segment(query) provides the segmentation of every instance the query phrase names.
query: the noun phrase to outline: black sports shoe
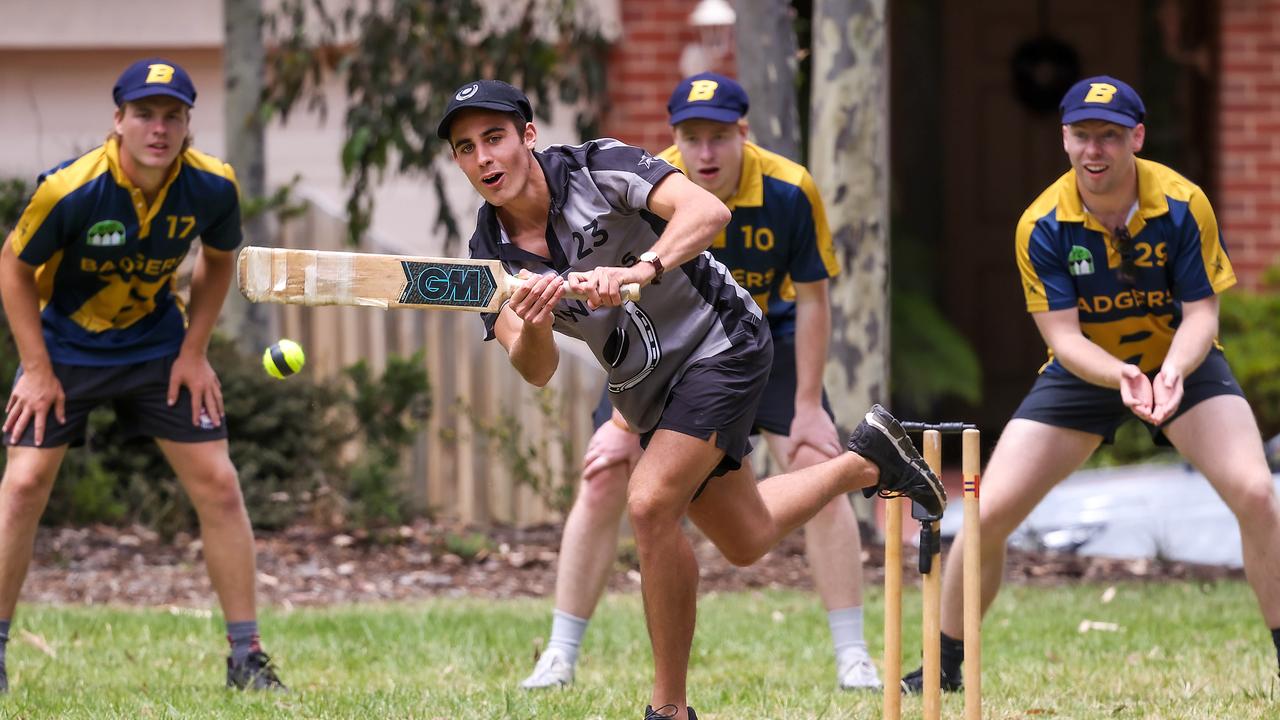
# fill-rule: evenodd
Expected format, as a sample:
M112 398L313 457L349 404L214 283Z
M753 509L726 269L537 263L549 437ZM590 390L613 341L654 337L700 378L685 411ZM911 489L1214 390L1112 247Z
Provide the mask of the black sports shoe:
M227 657L227 679L226 683L228 688L259 690L288 690L276 674L268 655L260 650L250 652L242 662L234 664L231 657Z
M946 505L946 492L938 478L924 461L904 429L894 417L879 404L875 403L852 433L847 445L848 449L875 463L881 469L878 485L862 490L866 498L877 494L882 498L907 497L921 506L935 519L941 517Z
M0 662L0 694L8 692L7 674L7 670L4 662Z
M672 720L678 710L677 705L669 704L659 708L656 710L650 706L646 706L646 708L644 720ZM696 713L692 707L687 707L688 715L689 720L697 720ZM668 711L672 714L667 715Z
M901 680L901 686L903 694L916 695L923 694L923 668L921 667L904 676ZM956 668L955 673L948 673L946 669L942 668L940 674L940 685L942 690L948 692L957 692L963 689L963 680L960 668Z

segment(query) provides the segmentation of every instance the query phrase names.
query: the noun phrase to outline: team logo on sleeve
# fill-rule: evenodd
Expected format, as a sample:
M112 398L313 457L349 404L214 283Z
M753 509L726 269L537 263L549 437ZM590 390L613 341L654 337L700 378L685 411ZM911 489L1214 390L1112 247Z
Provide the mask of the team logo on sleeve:
M1094 260L1090 251L1086 248L1081 246L1076 245L1071 248L1068 258L1068 266L1070 274L1074 276L1090 275L1094 273L1095 269Z
M120 246L124 244L126 240L125 226L121 222L114 220L106 220L95 223L89 230L86 241L89 246L102 247Z

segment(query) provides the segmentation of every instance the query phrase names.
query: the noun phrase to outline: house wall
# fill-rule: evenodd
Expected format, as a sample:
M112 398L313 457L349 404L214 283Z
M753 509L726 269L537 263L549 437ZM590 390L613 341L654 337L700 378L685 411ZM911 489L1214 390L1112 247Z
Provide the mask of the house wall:
M1219 30L1219 88L1216 139L1219 187L1214 203L1233 263L1243 286L1255 288L1261 285L1263 271L1280 262L1280 2L1273 0L1222 0Z
M700 52L699 34L689 22L689 17L697 5L697 0L633 0L620 3L621 35L609 56L608 107L601 127L605 135L657 152L671 144L666 105L672 90L685 75L708 70L734 76L735 63L732 48L722 57Z
M225 157L222 51L222 3L218 0L184 2L182 24L173 23L173 5L152 0L106 3L81 0L7 1L0 26L0 135L11 140L0 145L0 178L17 177L33 181L40 172L99 145L111 129L114 107L110 91L120 72L134 60L153 55L171 59L187 69L199 93L191 122L196 146L207 153ZM346 103L340 79L330 78L326 84L329 112L324 120L299 108L286 125L276 120L266 130L266 180L269 191L301 175L298 193L336 214L343 213L347 192L340 161ZM376 184L372 233L388 251L439 253L444 241L435 228L438 207L434 191L422 177L388 174ZM479 201L463 176L442 159L449 196L463 236L470 233ZM570 112L557 113L552 123L539 123L540 145L577 140ZM613 0L600 0L598 10L604 22L616 25Z

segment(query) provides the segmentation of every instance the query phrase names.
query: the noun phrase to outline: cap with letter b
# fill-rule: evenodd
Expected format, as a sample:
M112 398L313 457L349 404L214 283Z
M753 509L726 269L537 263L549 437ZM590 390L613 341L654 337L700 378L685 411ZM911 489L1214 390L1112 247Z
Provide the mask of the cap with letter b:
M494 80L478 80L464 85L455 91L437 128L437 137L448 140L452 120L459 112L474 108L514 113L523 118L527 122L532 122L533 114L530 102L521 90L505 82Z
M669 122L673 126L690 119L703 119L726 123L735 123L747 114L749 107L748 95L741 85L729 78L715 73L705 72L686 78L679 83L673 92L667 106L670 117Z
M194 106L196 91L190 76L182 67L171 61L159 58L148 58L133 63L123 71L113 88L113 99L118 108L125 103L156 95L167 95L178 99L188 106Z
M1061 101L1062 124L1066 125L1088 120L1099 120L1131 128L1145 120L1145 106L1136 91L1123 81L1107 76L1095 76L1079 81L1068 90Z

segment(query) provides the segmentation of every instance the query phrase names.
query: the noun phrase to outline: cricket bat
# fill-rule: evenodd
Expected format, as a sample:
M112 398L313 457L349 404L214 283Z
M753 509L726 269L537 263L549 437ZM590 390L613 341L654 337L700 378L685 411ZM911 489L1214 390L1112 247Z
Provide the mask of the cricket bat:
M486 260L256 247L242 249L238 258L238 287L249 301L313 306L338 305L389 308L416 308L495 313L524 281L506 272L499 260ZM639 300L640 289L637 283L622 286L623 300ZM586 301L584 294L565 292L565 299Z

